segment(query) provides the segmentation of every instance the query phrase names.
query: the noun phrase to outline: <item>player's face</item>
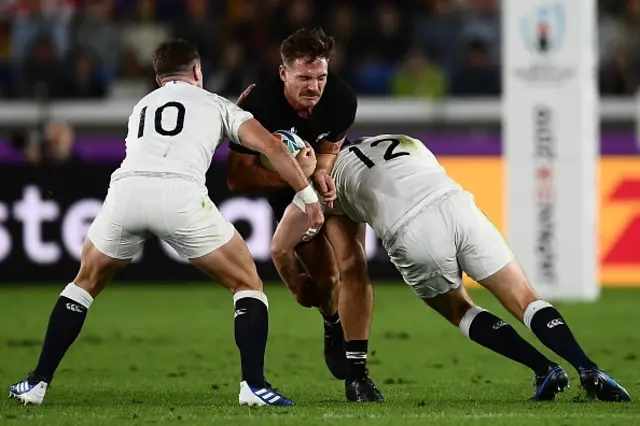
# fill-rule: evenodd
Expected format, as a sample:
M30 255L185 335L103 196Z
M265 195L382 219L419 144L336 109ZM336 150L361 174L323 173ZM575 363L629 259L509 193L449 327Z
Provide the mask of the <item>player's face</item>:
M285 93L289 101L295 103L294 107L307 108L311 108L315 106L321 98L326 84L328 72L328 62L326 58L318 58L312 62L308 62L307 58L302 58L280 66L280 75L284 83Z

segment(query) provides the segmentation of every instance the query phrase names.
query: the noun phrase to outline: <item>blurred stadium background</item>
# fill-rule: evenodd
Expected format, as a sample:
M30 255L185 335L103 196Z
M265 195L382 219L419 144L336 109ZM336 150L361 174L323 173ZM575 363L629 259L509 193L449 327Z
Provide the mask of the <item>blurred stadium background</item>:
M65 280L75 272L83 235L106 191L109 175L123 157L126 119L133 104L155 86L149 59L155 44L170 36L181 36L197 44L204 59L207 89L235 99L247 85L277 70L279 62L278 45L287 34L302 26L321 26L337 38L338 48L330 68L349 82L361 97L358 118L349 136L397 131L413 134L426 141L452 175L475 194L480 206L497 225L504 229L503 170L501 128L501 22L499 0L316 0L4 0L0 9L0 159L4 181L0 188L0 262L5 280ZM600 271L603 283L634 284L640 280L640 251L635 248L640 240L640 167L636 134L637 110L635 96L640 78L640 0L599 0L599 79L601 107ZM269 239L275 225L264 199L229 194L224 183L226 146L217 154L208 180L212 197L245 236L265 278L277 278L269 263ZM200 279L200 275L182 264L166 246L150 241L137 265L124 278L158 280ZM397 277L372 237L368 249L374 278Z

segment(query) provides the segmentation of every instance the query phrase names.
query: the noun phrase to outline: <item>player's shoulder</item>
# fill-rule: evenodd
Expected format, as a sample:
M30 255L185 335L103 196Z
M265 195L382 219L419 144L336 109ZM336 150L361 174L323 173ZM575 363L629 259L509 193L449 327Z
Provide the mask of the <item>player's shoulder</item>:
M331 109L343 113L352 112L355 114L358 104L357 96L355 92L345 81L335 74L329 73L323 97L326 101L326 103L331 105Z

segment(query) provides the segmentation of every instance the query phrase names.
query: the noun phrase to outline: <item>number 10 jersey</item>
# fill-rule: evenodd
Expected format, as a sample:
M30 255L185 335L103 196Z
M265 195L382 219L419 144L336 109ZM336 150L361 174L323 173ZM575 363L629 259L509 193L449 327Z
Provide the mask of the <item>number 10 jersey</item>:
M227 137L234 143L239 143L238 132L240 125L254 116L226 99L191 84L174 81L168 83L148 94L135 105L128 121L128 133L126 139L126 156L119 169L114 172L113 177L142 173L174 174L187 177L203 186L205 182L205 175L211 163L212 157L220 143Z

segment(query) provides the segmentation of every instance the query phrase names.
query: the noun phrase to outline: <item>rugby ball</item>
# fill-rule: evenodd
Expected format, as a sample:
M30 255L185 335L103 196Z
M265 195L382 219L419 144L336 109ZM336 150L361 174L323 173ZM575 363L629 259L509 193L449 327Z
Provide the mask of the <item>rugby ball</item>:
M298 154L306 145L302 138L295 134L289 131L283 130L279 130L273 133L276 137L280 139L285 146L289 151L293 157L296 157ZM275 170L269 161L267 157L262 154L260 156L260 165L265 168L271 171L275 171Z

